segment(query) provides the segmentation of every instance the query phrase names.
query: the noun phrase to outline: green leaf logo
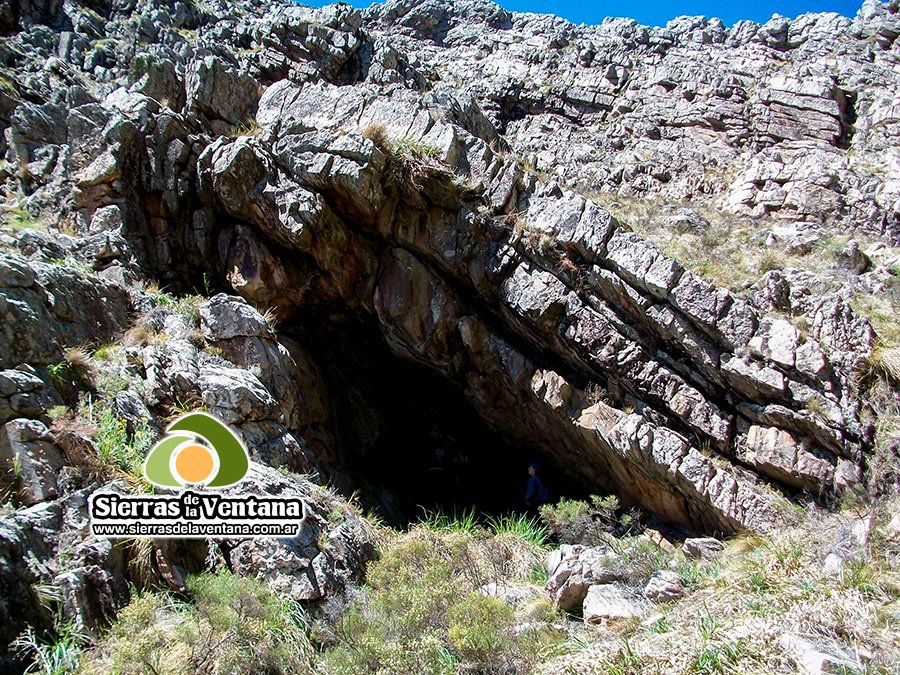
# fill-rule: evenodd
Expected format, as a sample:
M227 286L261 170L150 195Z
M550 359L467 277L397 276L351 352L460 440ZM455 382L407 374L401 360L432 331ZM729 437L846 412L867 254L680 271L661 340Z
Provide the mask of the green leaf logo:
M144 464L144 473L148 481L160 487L178 487L188 485L201 485L212 488L222 488L238 483L245 477L249 468L249 457L246 449L236 434L223 423L207 413L196 412L184 415L169 425L163 438L150 450Z

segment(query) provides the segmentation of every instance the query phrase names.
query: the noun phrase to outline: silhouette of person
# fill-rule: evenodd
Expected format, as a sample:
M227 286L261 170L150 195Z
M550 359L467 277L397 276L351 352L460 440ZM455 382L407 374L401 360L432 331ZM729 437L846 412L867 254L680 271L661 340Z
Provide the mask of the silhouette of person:
M528 473L529 477L524 500L526 506L530 509L536 509L549 501L549 495L543 480L540 475L540 463L533 461L528 464Z

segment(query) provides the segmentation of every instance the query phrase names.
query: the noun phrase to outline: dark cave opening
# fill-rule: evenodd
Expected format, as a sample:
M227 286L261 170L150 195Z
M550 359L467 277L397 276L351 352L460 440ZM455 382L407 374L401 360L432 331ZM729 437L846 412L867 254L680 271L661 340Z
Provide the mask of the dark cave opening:
M304 329L299 336L322 367L332 402L338 446L336 473L345 489L357 490L363 507L379 514L391 525L404 526L423 517L426 512L461 513L469 510L483 516L524 511L529 462L537 461L552 502L563 496L584 496L584 489L536 448L514 444L487 424L458 387L427 367L402 359L391 352L378 330L359 321L336 321L332 318L326 331L314 336Z

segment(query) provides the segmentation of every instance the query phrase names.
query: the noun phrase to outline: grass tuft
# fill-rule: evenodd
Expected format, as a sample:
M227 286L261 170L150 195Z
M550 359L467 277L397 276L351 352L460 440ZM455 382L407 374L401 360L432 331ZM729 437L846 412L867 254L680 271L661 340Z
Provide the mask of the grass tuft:
M30 626L15 641L12 646L22 656L30 660L30 664L24 672L27 674L36 673L43 675L64 675L77 671L82 657L82 653L88 643L88 637L78 632L70 621L54 631L38 631Z
M488 516L487 523L489 530L496 535L508 533L542 548L547 544L548 528L542 524L539 517L525 514L510 514L498 516Z

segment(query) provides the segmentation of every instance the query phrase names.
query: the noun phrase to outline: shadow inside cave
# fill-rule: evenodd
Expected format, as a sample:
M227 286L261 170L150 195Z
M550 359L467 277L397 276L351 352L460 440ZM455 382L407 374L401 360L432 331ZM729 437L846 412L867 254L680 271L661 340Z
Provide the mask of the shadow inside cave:
M298 336L322 368L332 402L338 449L334 483L358 492L362 507L379 515L390 525L403 527L436 510L447 514L473 511L481 516L524 511L529 462L538 460L552 502L563 496L584 495L584 487L576 483L539 448L513 444L484 421L460 389L429 368L399 358L390 351L380 333L358 323L350 328L346 323L336 335Z

